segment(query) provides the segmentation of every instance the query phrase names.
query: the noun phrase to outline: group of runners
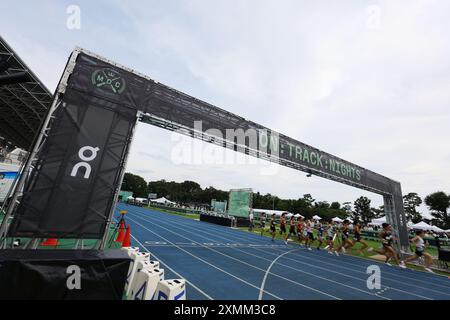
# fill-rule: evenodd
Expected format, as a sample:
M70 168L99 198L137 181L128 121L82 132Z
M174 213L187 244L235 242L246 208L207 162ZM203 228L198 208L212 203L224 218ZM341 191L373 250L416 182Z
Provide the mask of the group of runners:
M334 254L339 257L339 253L345 253L347 249L354 248L358 242L360 245L357 251L360 255L366 250L367 252L374 251L385 256L385 263L390 266L389 260L393 259L399 267L406 268L406 262L411 262L423 257L425 261L425 270L432 273L431 267L433 259L425 250L425 243L423 239L425 232L421 230L416 232L416 236L409 241L415 245L415 250L413 255L402 261L393 246L394 238L391 225L387 223L382 223L382 228L378 235L381 241L381 247L378 249L374 249L368 245L366 241L361 237L362 223L358 221L351 223L348 219L340 223L331 221L325 222L317 221L310 219L305 219L291 215L288 220L286 212L280 216L279 228L279 232L283 239L286 246L291 238L297 236L299 243L311 251L313 242L317 240L317 246L314 248L320 251L323 244L327 245L323 248L330 254ZM277 229L277 218L274 213L269 218L264 212L260 216L260 231L262 236L266 230L266 223L269 222L269 231L271 235L271 241L275 240ZM353 223L353 236L350 232L350 227ZM336 246L335 243L336 238L340 240Z

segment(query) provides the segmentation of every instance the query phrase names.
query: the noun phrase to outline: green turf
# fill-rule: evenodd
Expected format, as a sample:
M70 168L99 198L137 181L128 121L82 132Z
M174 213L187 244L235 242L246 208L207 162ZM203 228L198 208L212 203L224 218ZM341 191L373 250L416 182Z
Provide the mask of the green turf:
M151 206L148 206L145 208L149 209L165 213L179 216L195 220L199 220L200 215L198 214L189 213L186 214L172 211Z

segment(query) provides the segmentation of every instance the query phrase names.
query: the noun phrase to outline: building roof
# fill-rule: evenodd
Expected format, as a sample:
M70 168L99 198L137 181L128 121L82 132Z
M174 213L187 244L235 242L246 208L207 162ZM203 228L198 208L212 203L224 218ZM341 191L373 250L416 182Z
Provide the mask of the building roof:
M27 66L13 49L8 45L4 39L0 36L0 77L22 74L26 82L4 84L0 84L0 136L4 138L16 146L26 150L29 149L43 119L53 100L53 96L50 92L37 77Z

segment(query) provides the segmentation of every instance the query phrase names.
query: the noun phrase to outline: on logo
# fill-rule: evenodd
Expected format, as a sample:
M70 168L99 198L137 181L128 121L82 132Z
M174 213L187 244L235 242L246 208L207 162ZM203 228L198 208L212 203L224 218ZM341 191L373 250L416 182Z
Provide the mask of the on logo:
M83 161L76 163L71 172L71 177L76 177L78 173L78 171L82 166L85 170L84 175L84 179L89 179L92 170L91 166L88 162L92 161L93 160L97 157L97 153L100 149L97 147L85 146L79 149L78 156ZM90 155L85 155L85 152L90 152Z

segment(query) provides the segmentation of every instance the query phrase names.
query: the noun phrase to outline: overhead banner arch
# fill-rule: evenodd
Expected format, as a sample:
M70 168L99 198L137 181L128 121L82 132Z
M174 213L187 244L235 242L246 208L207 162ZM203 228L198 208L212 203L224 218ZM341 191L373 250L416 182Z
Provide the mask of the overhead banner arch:
M408 250L409 245L400 183L374 172L291 138L268 128L188 95L153 80L148 77L81 48L76 48L71 55L58 87L54 102L43 128L42 138L36 141L34 156L37 164L25 186L23 198L15 209L7 210L15 216L9 232L9 236L101 238L111 217L124 169L126 159L136 120L181 133L201 140L315 175L383 195L387 221L392 224L399 244L404 250Z

